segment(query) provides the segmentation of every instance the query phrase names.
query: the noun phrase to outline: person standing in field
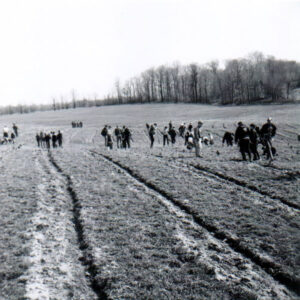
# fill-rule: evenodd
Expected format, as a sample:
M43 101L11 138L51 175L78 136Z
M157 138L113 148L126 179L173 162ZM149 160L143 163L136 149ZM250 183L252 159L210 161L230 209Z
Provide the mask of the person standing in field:
M157 128L157 124L155 123L152 125L150 125L148 132L150 140L150 148L153 148L154 143L155 139L156 130Z
M105 142L105 146L107 146L107 129L108 131L107 125L105 125L101 132L101 134L104 138Z
M55 132L52 132L52 137L51 135L52 143L52 147L55 148L57 147L57 143L56 145L57 141L57 136Z
M126 149L126 148L130 148L131 144L130 146L130 140L132 139L130 130L129 129L129 128L124 126L123 129L123 148Z
M9 135L9 128L5 125L3 129L3 137L4 139L8 139Z
M122 146L122 134L121 130L117 125L114 131L115 137L116 135L117 144L117 148L121 148Z
M60 147L62 147L62 143L63 139L61 131L59 130L57 134L57 139L59 148Z
M193 139L195 150L196 157L202 157L200 153L201 147L201 128L203 124L203 122L202 121L198 121L198 123L196 127L194 129Z
M267 159L271 158L273 161L273 148L272 141L276 133L277 128L276 127L272 122L272 118L270 116L267 120L267 124L266 122L262 127L260 131L261 139L262 139L262 143L265 149L265 153L267 154Z
M18 128L16 124L14 122L13 124L13 128L12 126L15 136L18 137Z
M250 139L249 130L241 121L238 124L238 126L235 133L235 143L237 143L238 144L240 148L240 152L242 155L243 160L245 161L247 160L246 156L246 152L247 153L249 157L249 161L251 161L250 143Z
M264 124L261 129L260 132L262 135L266 136L271 139L275 136L277 128L276 127L271 121L272 121L272 119L270 116L267 120L267 123Z
M12 144L13 143L15 143L14 140L16 136L15 136L14 132L11 132L11 136L10 136Z
M176 132L174 127L170 127L172 128L169 128L169 132L168 132L170 136L171 140L171 143L174 145L176 142Z
M165 144L169 145L169 139L168 132L168 128L169 127L165 126L163 132L162 131L163 141L163 146L167 145Z
M50 145L51 137L50 133L45 133L44 139L45 137L45 142L47 149L50 149Z
M41 138L39 133L36 134L36 139L38 147L42 146L41 145Z
M182 123L179 127L178 129L180 137L184 138L184 134L185 134L186 127L185 123Z
M250 138L250 149L253 155L253 160L259 160L260 158L260 156L257 149L258 143L258 133L257 133L255 124L250 124L249 136Z
M109 149L113 149L113 131L110 125L109 127L108 125L107 129L106 140L106 144Z
M47 135L45 133L41 131L40 134L40 144L42 148L45 148L46 146L46 139L45 135Z

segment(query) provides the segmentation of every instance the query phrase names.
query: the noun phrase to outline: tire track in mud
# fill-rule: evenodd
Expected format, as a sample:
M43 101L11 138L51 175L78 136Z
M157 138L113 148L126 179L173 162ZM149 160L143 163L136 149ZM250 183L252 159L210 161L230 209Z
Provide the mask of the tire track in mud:
M204 228L219 240L227 244L231 249L245 257L261 268L267 273L272 276L275 280L300 296L300 279L284 271L281 266L272 261L265 258L254 252L241 243L241 241L231 236L214 225L209 223L202 218L188 206L177 200L167 192L141 176L140 174L134 171L127 166L115 160L108 156L98 152L90 150L91 155L97 155L114 165L118 167L124 171L139 182L143 184L149 189L154 191L172 203L187 214L191 216L195 223Z
M222 180L229 183L233 183L236 185L257 193L263 196L266 196L273 200L278 201L292 209L300 210L300 205L290 201L280 196L275 196L268 192L260 189L255 186L250 184L246 182L227 175L225 175L217 171L214 171L206 167L204 167L198 164L197 165L185 163L181 161L179 162L183 167L187 167L193 173L197 175L202 174L210 177L215 180L219 181ZM269 166L265 166L257 165L263 168L264 167L268 167L276 169L274 170L285 171L279 176L292 180L297 179L297 177L300 177L300 172L296 171L292 172L278 167ZM155 155L155 158L161 161L163 157ZM179 167L175 165L170 166L177 168ZM172 160L176 160L173 157Z
M255 192L263 196L267 196L273 200L278 201L292 209L300 210L300 205L290 201L280 196L275 196L268 192L260 189L259 188L244 181L221 173L217 171L212 170L206 167L196 164L197 165L185 163L181 161L180 164L184 167L191 167L190 171L191 171L195 174L201 173L207 175L216 180L223 180L226 182L233 183L238 186L245 188L253 192ZM282 178L288 178L292 180L300 177L300 172L296 171L292 172L275 166L268 166L264 165L264 166L258 165L264 167L274 168L274 169L279 171L283 171ZM161 160L162 156L154 156L156 159ZM176 158L171 158L174 160Z
M286 205L291 208L299 210L300 209L300 205L299 205L288 200L280 196L274 196L270 193L266 191L264 191L258 188L257 187L246 182L227 175L225 175L221 173L202 166L198 164L196 165L190 164L189 166L193 167L195 169L199 172L206 174L213 175L214 177L222 179L231 183L233 183L239 186L260 194L260 195L267 196L272 199L277 201L279 200L282 204ZM290 176L296 176L297 172L294 173L296 174L292 173ZM290 172L285 175L289 176Z
M280 201L282 204L286 205L290 208L300 210L300 205L297 204L277 195L275 196L268 192L262 190L255 186L231 176L229 176L219 172L200 165L201 164L188 164L181 161L182 166L187 167L191 167L195 170L190 170L196 174L200 173L204 174L216 179L216 180L221 179L247 189L253 192L255 192L263 196L267 196L272 199L276 201ZM257 165L263 168L267 167L283 172L280 176L282 176L282 178L286 178L292 180L300 178L300 171L292 171L282 168L270 165ZM158 159L161 159L161 156L154 156ZM176 158L171 158L174 160Z
M298 178L296 177L300 178L300 171L293 171L289 169L282 168L271 164L260 164L258 165L262 167L263 168L269 168L279 171L281 171L283 176L286 175L292 176Z
M58 175L49 162L43 151L36 151L39 155L34 155L35 170L39 176L36 182L35 194L37 198L37 208L31 220L30 225L25 233L30 243L31 250L28 259L30 267L22 279L26 284L26 290L25 299L56 299L61 298L68 299L75 298L79 299L85 294L91 299L96 299L96 294L88 287L84 269L78 260L81 254L77 246L76 234L73 227L70 200L65 191L65 181L63 177Z
M48 156L50 163L54 166L55 170L59 173L66 179L67 185L67 191L73 203L73 221L75 229L77 236L79 247L82 253L81 261L87 272L87 278L90 283L90 286L97 296L99 300L105 300L109 298L104 290L106 285L106 281L99 282L99 278L96 278L99 276L95 262L93 256L91 252L91 247L88 242L85 235L84 230L84 225L82 221L81 214L81 209L82 207L79 199L76 193L73 188L73 183L70 175L64 173L60 166L56 162L50 150Z

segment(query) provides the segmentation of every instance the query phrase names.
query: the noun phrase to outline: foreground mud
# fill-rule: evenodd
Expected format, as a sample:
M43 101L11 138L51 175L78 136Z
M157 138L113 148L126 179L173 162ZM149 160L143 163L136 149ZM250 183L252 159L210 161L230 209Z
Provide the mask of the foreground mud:
M81 202L83 223L99 272L99 281L106 282L105 291L112 299L125 298L146 298L154 295L159 298L193 299L200 295L206 298L238 298L242 299L257 298L293 298L293 293L264 271L260 266L233 249L225 242L217 238L202 226L195 222L192 215L184 211L159 192L155 191L139 180L129 174L121 167L102 157L97 156L93 151L88 154L80 152L73 152L73 159L63 153L56 153L55 159L65 172L73 174L73 188ZM83 181L90 194L81 188Z
M1 163L14 171L11 178L8 171L1 181L6 183L5 195L2 190L1 205L2 226L1 235L1 258L0 299L7 299L98 299L90 284L86 271L86 267L81 263L83 254L79 246L78 238L73 220L73 206L71 198L68 194L66 180L59 175L49 161L47 153L40 151L34 151L21 147L10 147L5 156L2 156Z

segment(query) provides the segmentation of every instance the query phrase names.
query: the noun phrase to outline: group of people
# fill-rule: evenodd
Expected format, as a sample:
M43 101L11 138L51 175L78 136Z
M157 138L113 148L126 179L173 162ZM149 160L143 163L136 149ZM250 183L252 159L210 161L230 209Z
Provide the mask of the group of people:
M1 144L14 143L16 137L18 137L18 127L14 122L11 129L6 125L4 126L3 131L3 138L1 140Z
M76 121L78 122L72 121L71 126L72 124L72 128L82 128L83 126L83 122L81 121Z
M42 148L49 149L50 149L52 145L52 148L62 147L63 142L63 138L62 134L60 130L59 129L57 133L53 131L49 132L44 132L42 131L36 134L36 136L37 146Z
M202 120L198 122L195 128L191 122L187 126L185 123L181 123L177 131L173 125L171 120L168 125L169 126L164 126L163 130L159 130L156 123L150 125L146 122L146 133L150 140L150 148L154 148L153 147L155 140L155 136L160 134L163 139L163 146L169 145L169 142L174 145L176 142L176 137L178 136L184 139L185 143L183 144L188 148L186 149L192 150L194 146L196 150L196 156L201 156L200 151L202 147L202 142L207 145L211 144L210 145L214 144L214 140L212 135L210 132L208 136L202 136L201 132L201 128L203 124ZM157 136L158 142L159 140L159 136Z
M150 140L150 148L154 148L153 147L155 141L155 137L157 133L161 135L163 139L163 146L168 145L169 145L170 142L173 146L176 142L176 137L178 134L178 133L173 125L171 121L170 121L168 125L169 126L164 126L163 130L158 129L157 124L158 123L150 124L146 123L146 127L147 133L146 133Z
M105 146L109 148L109 149L113 149L113 143L116 142L118 148L126 149L131 147L131 141L133 141L132 136L130 129L126 126L121 127L117 126L113 129L110 125L105 125L103 129L101 130L101 134L104 138L105 142Z
M260 156L258 150L258 144L261 143L263 147L263 153L268 157L266 158L272 160L274 155L276 154L276 150L272 144L272 140L276 133L277 127L272 123L272 119L269 117L264 125L260 128L252 123L249 127L245 125L242 121L238 122L237 128L234 134L230 132L225 132L222 143L226 143L228 146L232 146L234 142L239 145L239 149L242 156L243 160L247 160L247 155L251 162L253 155L253 160L259 160Z
M246 154L249 160L259 160L260 156L258 150L258 144L261 143L263 147L263 152L267 157L267 159L272 159L276 153L276 149L272 146L272 140L276 133L277 128L272 122L272 118L268 118L266 123L260 128L252 123L248 128L243 122L239 122L235 133L225 132L223 137L222 144L226 142L228 146L232 146L234 141L237 145L238 144L243 160L247 160ZM152 125L146 124L146 133L150 140L150 148L153 148L156 135L160 134L163 138L163 146L168 145L170 140L172 144L176 144L176 136L182 137L185 141L184 145L190 150L195 149L195 153L197 157L201 157L201 153L202 145L214 145L214 140L213 136L210 132L207 136L203 136L201 130L203 125L203 121L198 121L196 127L190 122L187 126L185 123L181 123L177 131L170 121L168 126L165 126L163 130L158 129L157 123L151 124ZM160 138L157 136L158 142Z

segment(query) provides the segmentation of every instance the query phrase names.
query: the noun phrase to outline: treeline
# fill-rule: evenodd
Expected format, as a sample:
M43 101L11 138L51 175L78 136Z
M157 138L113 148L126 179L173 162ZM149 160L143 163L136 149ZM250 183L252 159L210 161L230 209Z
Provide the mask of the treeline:
M39 111L69 109L73 108L132 103L175 102L211 104L248 104L264 102L274 103L279 102L283 103L295 100L292 91L300 86L300 63L294 61L282 60L269 56L265 56L261 53L256 52L245 58L227 60L222 67L217 60L201 65L195 63L187 65L174 64L170 66L164 65L146 70L137 76L128 80L123 84L116 80L113 94L101 99L77 99L74 89L71 93L71 101L53 99L51 104L44 105L23 105L0 107L0 114L26 113Z
M74 99L70 101L57 101L54 99L51 104L34 105L17 105L13 106L11 105L3 107L0 107L0 115L4 115L18 113L22 114L26 113L30 113L38 111L60 110L71 109L82 107L86 107L103 106L108 105L117 104L117 100L109 96L102 100L97 99L93 100L84 99L80 100Z
M268 100L271 102L286 101L293 100L291 96L291 91L296 88L300 88L300 64L295 61L280 60L273 57L266 57L260 53L253 53L246 58L227 60L223 69L216 60L204 65L193 64L185 65L175 64L171 66L163 65L157 68L148 69L138 76L127 81L122 85L117 81L115 85L116 92L115 95L119 103L174 102L184 102L210 104L212 103L227 104L249 104L263 100Z

